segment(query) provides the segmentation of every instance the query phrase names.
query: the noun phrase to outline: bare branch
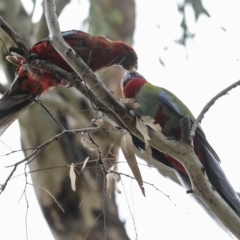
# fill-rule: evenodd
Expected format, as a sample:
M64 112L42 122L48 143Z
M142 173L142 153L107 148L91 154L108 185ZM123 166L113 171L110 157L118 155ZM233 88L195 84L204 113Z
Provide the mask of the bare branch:
M34 187L37 187L43 190L49 194L53 199L62 211L63 212L65 212L63 208L53 195L45 188L41 186L29 183L26 183Z
M5 32L14 44L21 50L24 57L26 57L28 54L28 48L25 43L19 35L6 23L0 15L0 25L1 29Z
M61 129L63 131L67 130L61 125L61 124L52 114L44 105L41 101L35 99L35 102L41 105L41 106L51 117L57 124Z
M5 183L1 185L0 190L0 194L4 191L9 181L13 175L16 170L18 166L24 162L28 161L28 163L29 163L34 160L39 153L53 142L58 140L65 135L70 133L74 134L82 132L82 133L87 132L93 132L100 131L103 129L96 127L95 128L79 129L69 130L65 130L58 134L53 137L37 147L29 156L18 162L13 165L7 167L13 167L12 171L11 172L5 181Z
M86 235L84 239L85 240L86 240L90 232L94 225L97 221L104 213L104 211L102 211L96 218L93 222Z
M144 184L149 185L154 188L154 189L162 194L171 201L174 205L175 207L176 205L176 203L174 203L170 196L163 192L157 187L152 183L151 183L144 181L143 182ZM134 180L136 180L135 177L132 176L128 174L116 171L111 170L109 172L111 173L112 172L126 177L130 178ZM138 165L140 165L139 162Z
M190 133L190 137L193 139L194 138L196 129L201 122L204 117L205 114L215 102L217 100L221 97L225 95L231 90L234 88L235 88L240 85L240 80L236 82L230 85L230 86L223 90L211 99L205 106L199 115L194 122Z

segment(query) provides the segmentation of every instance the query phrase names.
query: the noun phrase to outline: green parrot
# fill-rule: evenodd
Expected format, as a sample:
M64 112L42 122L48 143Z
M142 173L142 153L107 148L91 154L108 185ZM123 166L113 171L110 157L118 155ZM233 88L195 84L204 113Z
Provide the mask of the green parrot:
M141 75L135 71L129 71L123 80L123 94L125 98L135 98L140 105L140 108L133 110L138 114L144 116L149 116L154 119L156 124L158 124L162 127L162 131L165 136L179 141L181 132L180 127L180 119L188 115L192 122L195 120L193 115L190 111L174 94L163 88L151 84ZM195 134L194 143L194 150L205 170L210 182L214 188L240 218L240 199L226 177L220 165L220 159L208 142L200 126L198 127ZM171 157L164 154L156 149L152 148L152 157L156 160L174 169L180 179L180 181L187 189L191 189L191 185L190 180L185 169L178 161ZM137 148L144 149L144 143L132 134L133 142ZM212 217L216 219L209 209L197 197L197 201L203 205L205 209Z

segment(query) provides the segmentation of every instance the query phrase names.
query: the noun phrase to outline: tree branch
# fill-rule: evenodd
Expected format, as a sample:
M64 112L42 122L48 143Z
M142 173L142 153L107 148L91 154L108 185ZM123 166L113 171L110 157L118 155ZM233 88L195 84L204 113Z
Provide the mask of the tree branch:
M27 56L28 54L28 48L25 43L19 35L5 22L1 16L0 17L0 26L5 33L12 41L21 51L23 56Z
M235 88L240 85L240 80L232 84L228 87L223 90L211 99L205 106L199 115L194 122L191 130L190 135L191 139L193 139L194 138L196 129L201 122L204 117L205 113L210 109L210 107L214 105L215 101L219 99L221 97L225 95L231 90L234 88Z

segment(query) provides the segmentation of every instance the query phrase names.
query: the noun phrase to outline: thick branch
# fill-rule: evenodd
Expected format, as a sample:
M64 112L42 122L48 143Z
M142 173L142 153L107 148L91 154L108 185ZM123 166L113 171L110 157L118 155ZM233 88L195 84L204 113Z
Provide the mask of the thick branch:
M190 133L191 127L190 120L189 116L187 116L185 117L180 120L181 136L181 140L185 141L185 142L190 144L191 145L192 145L192 141L190 137Z

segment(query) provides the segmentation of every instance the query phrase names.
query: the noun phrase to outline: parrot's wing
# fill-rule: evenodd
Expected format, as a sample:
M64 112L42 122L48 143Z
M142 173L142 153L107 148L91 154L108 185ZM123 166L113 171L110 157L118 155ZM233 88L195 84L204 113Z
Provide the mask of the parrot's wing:
M184 105L180 101L176 101L176 99L179 100L175 97L174 99L173 96L173 95L168 92L169 91L163 90L159 93L159 97L162 103L164 103L166 105L179 115L183 117L184 117L189 114L190 110L189 112L184 109L183 107ZM183 106L181 106L182 104Z
M76 37L75 33L76 34L82 34L80 33L88 34L78 30L67 30L69 31L65 31L61 32L62 37L66 40L67 39L75 39ZM48 42L50 39L51 38L47 37L43 39L33 45L32 48L35 46L40 44L44 42ZM90 34L89 36L91 36Z
M0 137L8 127L23 113L28 106L32 104L34 97L28 92L21 92L20 89L19 84L20 78L19 80L19 75L17 75L14 80L11 86L4 94L0 100Z
M211 183L214 187L221 195L229 205L233 208L236 213L240 216L240 202L238 196L226 177L219 163L220 161L219 157L210 145L207 140L203 132L200 127L198 127L195 134L197 138L201 141L201 145L203 149L204 153L204 158L208 160L204 162L206 171L209 179ZM185 106L181 101L174 97L167 91L162 91L159 95L160 100L166 105L170 108L181 117L186 117L184 116L189 115L192 123L194 119L191 113ZM188 180L184 179L184 174L178 173L181 175L181 179L185 182L185 186Z
M159 97L161 101L162 102L170 108L182 118L187 116L188 115L192 124L195 120L192 114L182 102L176 97L173 98L171 93L165 90L164 90L159 93ZM198 135L198 136L205 145L214 156L217 161L220 162L220 159L214 150L207 141L204 133L200 127L199 126L196 130L196 135Z

